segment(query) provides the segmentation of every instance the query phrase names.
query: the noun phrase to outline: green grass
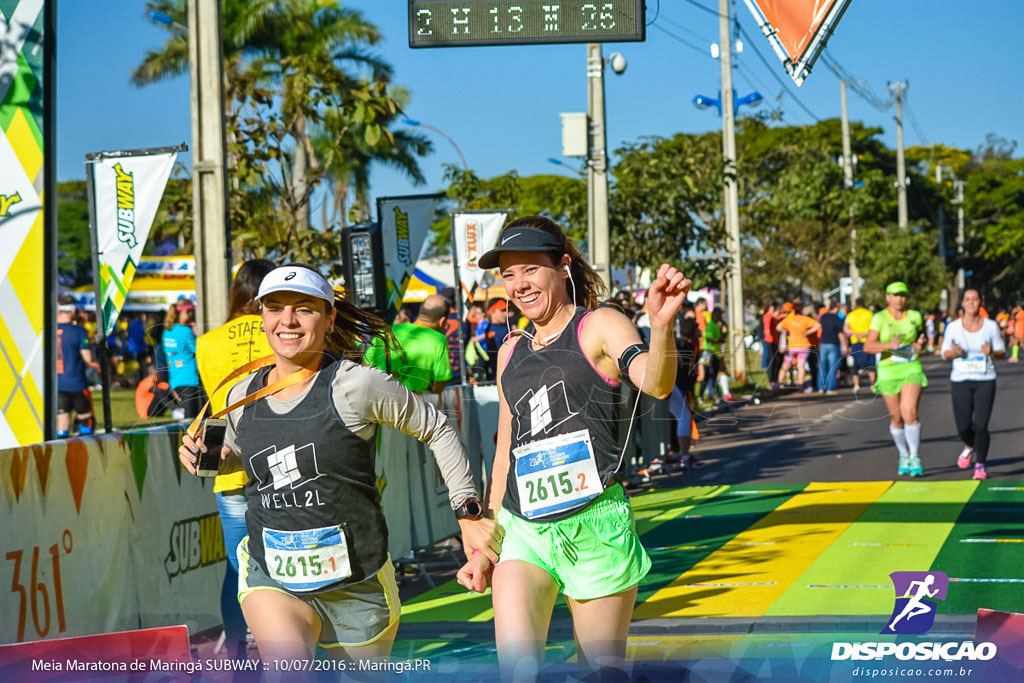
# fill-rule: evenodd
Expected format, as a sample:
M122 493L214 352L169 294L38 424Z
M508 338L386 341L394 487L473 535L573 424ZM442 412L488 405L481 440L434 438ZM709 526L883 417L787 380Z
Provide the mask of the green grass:
M138 417L135 408L135 389L114 389L110 394L111 411L114 429L124 431L157 425L173 423L169 410L161 417L143 420ZM102 391L92 391L96 417L95 423L98 431L103 429L105 424L104 418L105 414L102 399Z

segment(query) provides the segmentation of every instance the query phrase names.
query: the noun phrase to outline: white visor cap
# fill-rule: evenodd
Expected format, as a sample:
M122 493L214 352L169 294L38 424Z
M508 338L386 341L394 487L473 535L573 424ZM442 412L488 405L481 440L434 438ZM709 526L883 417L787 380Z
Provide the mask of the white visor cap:
M268 294L285 291L305 294L322 299L333 305L334 299L334 290L325 278L318 273L307 268L299 266L282 266L268 273L261 282L256 299L261 299Z

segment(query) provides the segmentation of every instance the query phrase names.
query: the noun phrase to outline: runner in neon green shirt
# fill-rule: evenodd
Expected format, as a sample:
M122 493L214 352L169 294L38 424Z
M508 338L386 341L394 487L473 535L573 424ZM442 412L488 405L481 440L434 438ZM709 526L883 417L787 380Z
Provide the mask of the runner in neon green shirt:
M874 392L883 396L890 416L890 433L899 452L898 474L922 476L923 469L919 454L921 425L918 420L918 406L922 390L928 385L918 354L925 343L923 318L917 310L906 310L907 284L897 281L889 284L886 289L888 307L873 316L864 351L868 353L880 353Z

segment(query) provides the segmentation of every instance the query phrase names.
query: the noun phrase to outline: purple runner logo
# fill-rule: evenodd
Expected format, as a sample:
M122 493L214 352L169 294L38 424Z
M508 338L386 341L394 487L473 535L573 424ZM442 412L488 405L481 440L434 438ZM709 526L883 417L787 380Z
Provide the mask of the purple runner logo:
M933 626L937 607L937 600L945 600L950 578L945 573L936 571L925 572L913 571L902 571L889 574L895 589L895 605L888 624L881 634L924 634Z

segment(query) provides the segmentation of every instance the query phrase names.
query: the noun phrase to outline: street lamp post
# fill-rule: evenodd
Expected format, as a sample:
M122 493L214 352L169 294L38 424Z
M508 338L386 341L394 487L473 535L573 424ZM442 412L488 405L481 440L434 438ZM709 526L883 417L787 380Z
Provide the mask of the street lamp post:
M583 172L583 168L579 168L560 159L556 157L548 157L547 160L550 164L561 166L572 169L581 175Z
M453 139L443 131L436 127L411 118L404 118L400 120L406 125L413 127L421 127L432 131L443 137L450 143L457 153L460 159L463 170L469 170L466 158L462 151Z
M726 225L729 265L726 271L726 290L728 294L728 348L734 376L742 381L746 375L746 361L743 342L744 310L742 278L741 248L739 223L735 136L733 122L737 109L743 105L756 105L764 98L757 90L739 99L731 86L731 67L727 68L729 59L728 31L723 33L723 46L720 51L723 62L723 82L724 93L720 90L718 99L698 94L693 99L694 104L702 108L715 106L723 120L724 202L724 213ZM725 77L728 72L730 79Z
M737 97L735 89L733 92L733 113L735 115L741 105L750 105L755 106L763 100L763 96L757 91L752 92L742 97ZM715 107L721 117L722 111L722 106L721 91L718 91L718 99L704 95L696 95L691 101L699 108L704 108Z

